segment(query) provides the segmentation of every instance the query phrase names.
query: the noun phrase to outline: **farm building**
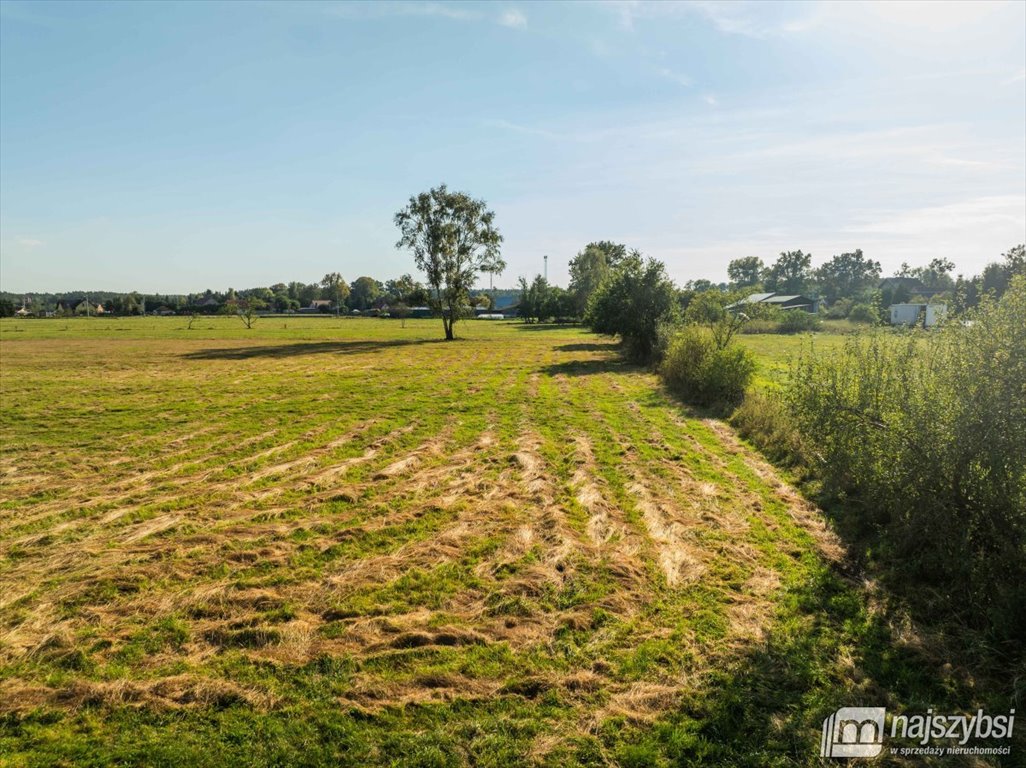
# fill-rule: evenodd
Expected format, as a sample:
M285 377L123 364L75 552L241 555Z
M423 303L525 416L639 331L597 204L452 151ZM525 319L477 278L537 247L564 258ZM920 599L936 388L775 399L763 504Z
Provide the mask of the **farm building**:
M908 303L892 304L890 308L890 325L904 325L909 326L921 324L925 327L933 327L943 320L946 314L947 306L943 304Z
M818 313L820 300L802 295L787 295L770 292L752 294L745 298L726 307L729 311L736 312L742 310L745 306L754 304L779 307L784 310L800 310L814 314Z

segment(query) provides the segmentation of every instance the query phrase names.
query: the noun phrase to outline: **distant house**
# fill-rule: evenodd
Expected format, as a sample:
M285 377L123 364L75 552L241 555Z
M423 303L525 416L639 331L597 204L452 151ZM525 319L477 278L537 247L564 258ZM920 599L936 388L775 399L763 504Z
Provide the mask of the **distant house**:
M942 321L946 315L947 305L943 304L911 303L903 303L899 304L892 304L889 309L891 325L902 325L911 326L920 324L924 327L933 327Z
M217 312L220 308L220 302L213 296L209 296L196 304L195 307L205 314L209 314Z
M73 311L77 314L103 314L105 311L102 304L92 304L87 300L83 300L75 306Z
M304 314L325 313L331 312L333 308L331 300L315 299L306 307L300 307L297 311Z
M742 311L747 305L755 305L774 306L784 310L799 310L814 314L818 313L820 300L802 295L781 294L770 292L768 293L754 293L745 298L726 307L728 311L735 312Z

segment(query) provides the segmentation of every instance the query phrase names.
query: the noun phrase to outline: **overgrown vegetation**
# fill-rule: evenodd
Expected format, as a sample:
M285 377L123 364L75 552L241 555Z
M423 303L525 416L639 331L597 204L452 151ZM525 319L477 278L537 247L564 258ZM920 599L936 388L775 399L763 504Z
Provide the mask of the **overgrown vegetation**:
M934 332L896 335L878 332L852 336L842 348L828 354L807 349L792 370L781 401L763 394L752 394L734 416L734 423L774 458L803 465L820 481L842 528L861 544L892 581L903 582L927 615L957 617L981 633L1000 655L1021 656L1021 637L1026 624L1026 505L1026 278L1018 277L999 301L984 301L979 310Z
M796 366L787 394L798 430L815 437L816 450L823 456L816 466L827 487L844 498L850 515L862 531L872 531L878 536L877 553L895 569L928 584L946 584L944 601L1002 642L1017 640L1026 629L1026 468L1026 281L1018 278L999 302L986 302L961 323L953 323L933 335L910 334L898 340L878 334L853 337L838 355L824 356L804 355Z
M800 310L784 310L774 307L756 307L746 308L745 313L751 316L740 331L746 334L769 333L786 334L809 333L822 329L822 323L818 315Z

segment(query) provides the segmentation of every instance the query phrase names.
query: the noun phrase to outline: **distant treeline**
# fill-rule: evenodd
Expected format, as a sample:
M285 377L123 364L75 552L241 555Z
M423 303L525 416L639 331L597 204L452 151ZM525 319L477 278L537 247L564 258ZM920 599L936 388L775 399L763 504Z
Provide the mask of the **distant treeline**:
M895 303L928 301L947 304L953 312L960 313L978 306L983 295L999 297L1006 291L1012 276L1026 269L1026 248L1017 244L975 276L956 275L954 262L940 257L916 268L904 263L894 276L883 278L880 262L867 258L860 249L832 256L817 267L812 267L812 254L797 250L783 252L769 265L756 255L732 260L727 267L728 281L717 283L702 279L689 281L677 289L681 311L698 299L693 312L713 312L742 295L761 292L804 296L817 300L828 318L870 322L886 319L887 308ZM348 282L336 271L311 284L295 281L245 289L208 290L187 294L144 294L137 292L81 291L18 294L0 291L0 317L14 314L49 315L94 314L100 306L104 313L119 315L148 314L216 314L230 307L246 306L261 312L362 312L394 306L421 307L430 304L428 289L409 274L383 282L365 275ZM529 282L521 278L520 287L471 291L471 300L477 308L489 308L496 299L514 297L524 320L582 319L597 288L630 255L625 245L609 241L594 241L569 260L570 282L566 289L552 285L539 275Z
M39 316L103 314L122 315L161 314L218 314L240 306L250 306L259 311L332 313L384 309L399 304L413 308L427 305L429 297L426 288L409 274L382 282L367 276L358 277L351 285L337 273L329 273L320 282L306 283L295 281L245 289L208 290L187 294L146 294L138 292L92 291L81 290L58 293L25 293L0 292L0 316L11 316L17 313ZM477 307L489 308L494 299L518 295L519 290L498 288L472 292L472 300Z

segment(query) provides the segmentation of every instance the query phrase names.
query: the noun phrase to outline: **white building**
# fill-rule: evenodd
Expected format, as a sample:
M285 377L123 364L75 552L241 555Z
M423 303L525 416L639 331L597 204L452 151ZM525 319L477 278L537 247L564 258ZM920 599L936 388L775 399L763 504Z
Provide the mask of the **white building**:
M904 303L890 305L890 325L902 325L913 326L921 323L925 327L932 327L940 323L946 315L947 308L945 304Z

